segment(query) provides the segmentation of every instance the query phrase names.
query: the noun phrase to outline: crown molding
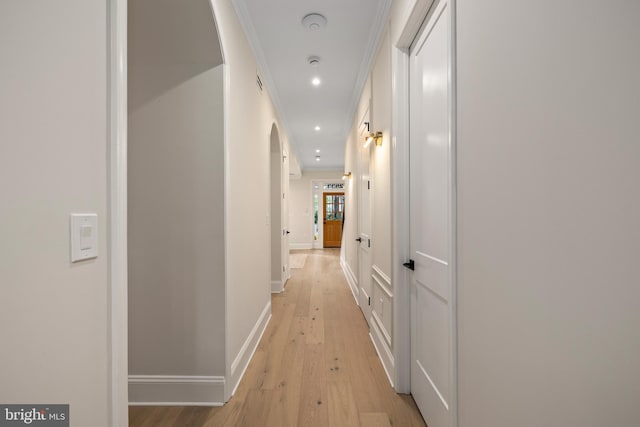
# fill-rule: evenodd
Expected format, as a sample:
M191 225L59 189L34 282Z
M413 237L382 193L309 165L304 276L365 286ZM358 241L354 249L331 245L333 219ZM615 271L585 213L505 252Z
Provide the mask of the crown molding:
M381 39L386 27L386 21L388 20L392 4L392 0L384 0L380 2L373 25L369 28L371 29L368 42L365 51L365 55L362 60L352 95L346 121L343 127L343 139L346 141L349 132L351 128L364 87L371 70L375 56L376 56Z
M266 86L272 101L277 112L284 132L289 142L289 147L295 157L300 160L298 153L295 147L295 142L293 135L290 131L291 128L283 112L282 104L277 89L270 72L261 43L254 26L248 9L244 0L230 0L233 6L247 38L248 42L256 60L263 84Z

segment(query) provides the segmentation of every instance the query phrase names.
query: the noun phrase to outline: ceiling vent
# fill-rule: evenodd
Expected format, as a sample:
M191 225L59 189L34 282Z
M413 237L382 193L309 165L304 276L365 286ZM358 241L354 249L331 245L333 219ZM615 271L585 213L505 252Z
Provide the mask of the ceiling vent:
M311 31L317 31L325 28L327 24L327 19L323 15L316 13L312 13L307 15L303 18L302 23L304 27Z

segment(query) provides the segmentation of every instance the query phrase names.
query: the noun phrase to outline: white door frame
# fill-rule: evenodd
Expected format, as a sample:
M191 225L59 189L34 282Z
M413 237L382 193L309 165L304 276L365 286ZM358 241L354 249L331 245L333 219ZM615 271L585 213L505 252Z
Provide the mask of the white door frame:
M401 265L410 258L409 219L410 208L409 189L409 72L410 62L409 49L433 4L437 2L433 0L416 0L407 16L398 39L393 43L391 55L392 67L392 183L392 245L393 249L392 270L392 281L396 283L394 299L393 332L395 343L393 350L395 362L394 383L396 391L400 393L410 393L411 352L410 273ZM451 319L452 338L451 365L453 426L457 426L457 320L456 311L457 277L457 221L456 202L457 198L456 147L456 113L457 109L456 96L456 0L449 0L451 11L451 72L450 76L451 100L449 115L451 126L451 224L450 259L451 281L453 288L452 303L454 314Z
M109 0L108 23L109 38L108 69L109 86L108 93L108 106L109 122L108 126L109 178L109 220L108 245L110 301L109 300L110 320L108 327L110 335L110 397L109 406L110 416L109 425L116 427L128 427L128 312L127 249L127 66L127 0Z

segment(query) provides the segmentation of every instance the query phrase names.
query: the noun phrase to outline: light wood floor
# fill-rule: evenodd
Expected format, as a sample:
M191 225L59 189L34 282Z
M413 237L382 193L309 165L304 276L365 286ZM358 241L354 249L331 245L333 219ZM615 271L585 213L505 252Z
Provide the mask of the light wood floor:
M378 426L425 426L411 396L396 394L390 385L369 337L366 322L351 293L339 266L339 250L309 250L304 269L292 269L292 276L283 293L272 296L272 318L244 376L235 394L225 406L219 408L197 407L130 407L130 427L225 426L323 427Z

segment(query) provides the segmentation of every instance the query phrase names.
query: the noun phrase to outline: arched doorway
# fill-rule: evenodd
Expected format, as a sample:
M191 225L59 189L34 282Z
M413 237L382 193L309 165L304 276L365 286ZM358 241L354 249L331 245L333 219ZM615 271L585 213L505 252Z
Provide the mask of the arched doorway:
M270 196L271 252L271 291L275 293L282 292L286 278L285 273L283 250L286 233L283 220L283 160L282 149L279 132L275 124L273 123L270 134Z

